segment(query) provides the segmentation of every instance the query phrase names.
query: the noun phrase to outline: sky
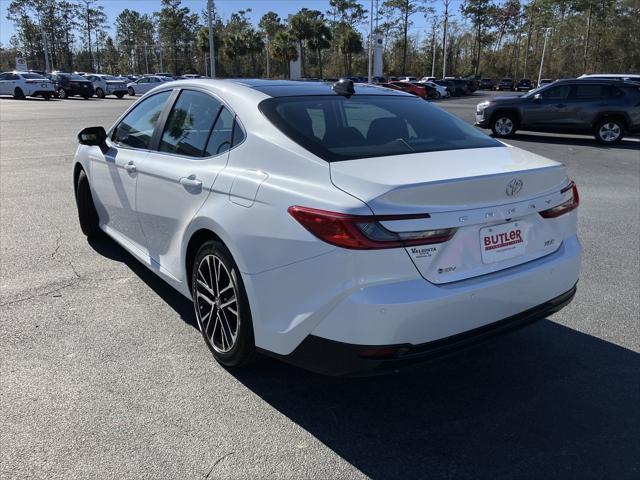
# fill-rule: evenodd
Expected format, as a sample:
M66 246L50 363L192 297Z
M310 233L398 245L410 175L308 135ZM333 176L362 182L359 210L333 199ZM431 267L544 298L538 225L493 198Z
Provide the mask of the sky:
M262 15L271 10L279 14L281 18L286 18L290 14L294 13L304 7L311 9L316 9L326 13L329 8L329 0L214 0L218 12L224 20L228 19L233 12L243 9L252 8L249 16L254 24L257 24ZM126 8L144 13L151 13L160 9L160 0L99 0L98 4L103 6L108 17L110 25L114 25L116 16ZM15 32L13 23L6 19L8 6L11 0L0 0L0 41L3 45L7 45L10 38ZM428 28L427 21L418 13L413 19L414 24L411 33L421 33L423 36ZM200 13L207 7L207 0L183 0L183 4L195 12ZM370 0L360 0L368 11L370 4ZM454 1L453 6L455 10L459 1ZM109 33L115 35L114 26ZM442 3L436 0L436 4ZM383 0L379 0L381 4Z

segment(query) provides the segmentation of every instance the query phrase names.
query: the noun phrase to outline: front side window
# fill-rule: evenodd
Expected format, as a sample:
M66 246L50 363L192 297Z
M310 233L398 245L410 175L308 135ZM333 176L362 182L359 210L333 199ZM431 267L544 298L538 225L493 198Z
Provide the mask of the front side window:
M551 87L544 90L540 92L540 96L545 99L556 100L567 99L569 95L571 89L571 85L561 85L559 86Z
M114 131L112 139L117 144L130 147L142 149L148 149L155 127L164 108L165 104L172 91L165 91L154 95L146 99L137 105L118 125Z
M355 95L349 98L342 96L322 96L276 97L262 101L258 107L276 127L295 142L326 161L335 161L436 151L503 146L503 145L454 116L415 97L372 95Z
M209 95L191 90L183 90L172 109L166 124L159 147L159 151L195 157L202 157L204 149L221 106L221 103Z

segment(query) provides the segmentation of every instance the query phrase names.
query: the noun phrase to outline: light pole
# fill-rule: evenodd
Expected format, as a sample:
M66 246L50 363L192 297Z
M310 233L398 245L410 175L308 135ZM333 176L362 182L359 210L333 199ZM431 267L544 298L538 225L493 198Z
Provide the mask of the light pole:
M444 21L443 44L443 69L442 78L446 78L447 56L447 40L448 18L448 8L451 0L444 0L445 8Z
M370 20L369 39L368 62L368 83L372 83L373 54L373 26L374 4L374 0L371 0Z
M547 41L551 31L552 31L552 28L545 28L544 31L544 38L543 49L540 66L538 79L537 86L541 85L540 84L542 73L544 61L544 58L546 50Z
M215 56L213 32L213 0L208 0L208 15L209 37L210 59L210 64L211 78L216 78L215 61Z

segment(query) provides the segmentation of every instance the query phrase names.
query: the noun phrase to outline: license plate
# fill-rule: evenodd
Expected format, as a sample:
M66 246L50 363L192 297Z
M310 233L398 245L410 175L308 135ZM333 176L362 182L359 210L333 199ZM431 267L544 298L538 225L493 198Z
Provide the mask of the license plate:
M482 260L485 264L498 262L524 254L526 250L526 246L525 225L521 222L513 222L505 224L497 225L480 229L480 244Z

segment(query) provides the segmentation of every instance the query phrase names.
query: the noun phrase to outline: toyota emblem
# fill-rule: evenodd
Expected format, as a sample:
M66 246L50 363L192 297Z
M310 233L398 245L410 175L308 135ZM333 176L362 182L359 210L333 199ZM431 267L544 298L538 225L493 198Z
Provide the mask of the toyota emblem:
M505 190L507 195L510 196L515 196L522 190L523 186L523 181L519 178L513 178L507 185Z

